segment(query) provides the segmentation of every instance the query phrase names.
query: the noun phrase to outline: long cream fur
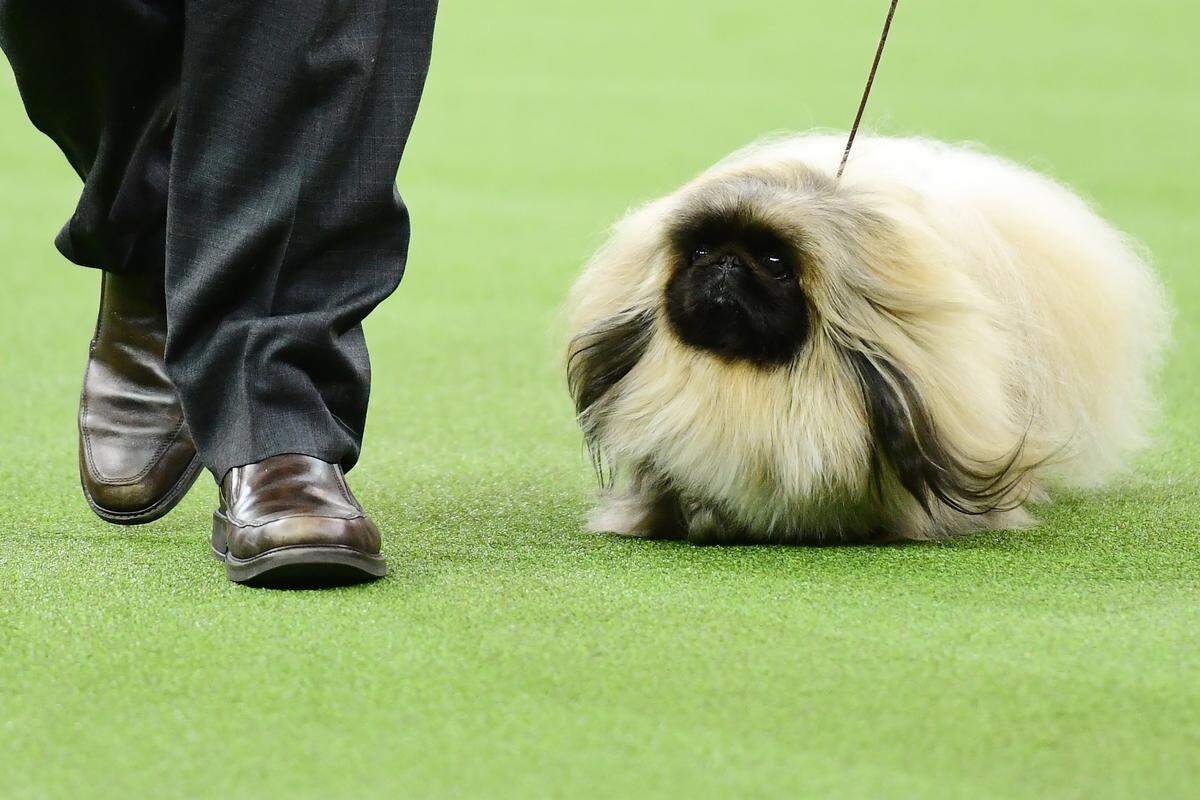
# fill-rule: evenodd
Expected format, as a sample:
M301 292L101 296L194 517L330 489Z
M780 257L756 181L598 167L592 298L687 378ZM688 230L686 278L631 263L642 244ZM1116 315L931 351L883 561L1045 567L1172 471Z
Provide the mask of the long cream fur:
M627 535L777 541L936 537L974 529L1020 527L1032 521L1024 506L1056 486L1093 487L1116 475L1142 442L1152 407L1150 386L1169 323L1163 290L1137 248L1072 192L1043 176L974 149L919 139L860 138L841 183L832 181L843 137L806 135L758 144L737 152L676 191L628 214L589 263L570 294L571 329L577 337L611 321L646 313L654 316L644 354L605 398L602 418L580 419L600 454L618 476L617 485L604 491L590 527ZM813 332L793 365L775 369L725 362L681 344L673 335L661 311L671 257L665 234L670 223L696 203L742 202L802 246L809 259L800 280L813 308ZM875 445L861 385L846 352L895 366L920 396L940 438L974 464L1002 464L1013 482L995 508L965 514L935 500L927 510L886 471L875 474ZM691 528L663 509L662 485L639 478L639 465L648 464L671 488L671 501L719 520Z

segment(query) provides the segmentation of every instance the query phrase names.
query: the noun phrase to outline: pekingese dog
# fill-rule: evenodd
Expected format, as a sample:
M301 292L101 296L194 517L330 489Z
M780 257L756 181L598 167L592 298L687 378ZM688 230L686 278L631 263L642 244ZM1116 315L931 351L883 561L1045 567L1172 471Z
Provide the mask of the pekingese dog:
M727 158L677 191L628 214L588 265L572 290L568 383L604 488L590 528L632 536L682 538L699 542L828 542L932 538L983 528L1014 528L1032 523L1026 505L1046 499L1046 488L1096 486L1117 473L1141 442L1151 408L1149 387L1168 328L1163 289L1135 246L1071 191L1026 169L976 150L919 139L861 138L842 180L834 179L843 139L808 134L752 146Z

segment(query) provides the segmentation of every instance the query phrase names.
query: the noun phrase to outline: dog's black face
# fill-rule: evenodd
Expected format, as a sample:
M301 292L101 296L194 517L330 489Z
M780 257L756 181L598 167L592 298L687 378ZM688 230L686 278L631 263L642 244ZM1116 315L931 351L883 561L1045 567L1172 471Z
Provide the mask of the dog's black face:
M720 211L700 214L680 221L671 234L675 263L666 291L667 316L675 333L682 342L727 360L741 360L764 366L784 365L798 354L809 333L809 308L800 283L801 254L782 236L748 213Z

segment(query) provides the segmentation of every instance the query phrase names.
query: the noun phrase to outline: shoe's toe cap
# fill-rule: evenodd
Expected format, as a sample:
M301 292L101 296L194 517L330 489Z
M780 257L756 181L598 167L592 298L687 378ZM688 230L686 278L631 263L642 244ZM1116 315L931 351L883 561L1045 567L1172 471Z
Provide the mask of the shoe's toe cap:
M103 514L114 515L135 515L146 511L154 506L162 497L157 487L148 482L124 483L103 483L92 481L85 484L88 499L95 510Z
M159 453L137 452L114 454L112 446L100 454L81 446L80 459L80 477L85 496L94 511L108 521L122 523L142 523L157 519L171 509L193 483L200 472L200 466L189 440L176 442Z
M292 547L341 547L369 555L380 554L381 538L379 531L370 519L364 516L348 518L298 515L281 518L259 525L232 525L227 545L228 551L235 558L243 560L256 557L273 550Z

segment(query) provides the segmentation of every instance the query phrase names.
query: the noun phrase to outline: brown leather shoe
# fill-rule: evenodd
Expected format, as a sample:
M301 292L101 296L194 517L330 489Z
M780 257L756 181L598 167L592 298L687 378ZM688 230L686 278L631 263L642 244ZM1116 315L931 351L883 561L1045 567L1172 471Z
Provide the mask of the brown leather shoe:
M79 414L79 463L81 483L86 500L95 513L107 521L120 524L141 524L160 518L181 500L203 469L192 442L175 388L166 373L164 358L166 330L165 299L160 279L105 272L102 280L100 310L83 382Z
M221 482L219 509L214 514L212 548L214 556L226 563L227 577L236 582L294 586L299 585L360 582L386 575L386 561L380 553L381 536L347 486L341 468L307 455L283 454L230 470Z

